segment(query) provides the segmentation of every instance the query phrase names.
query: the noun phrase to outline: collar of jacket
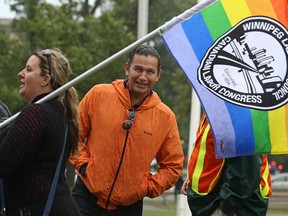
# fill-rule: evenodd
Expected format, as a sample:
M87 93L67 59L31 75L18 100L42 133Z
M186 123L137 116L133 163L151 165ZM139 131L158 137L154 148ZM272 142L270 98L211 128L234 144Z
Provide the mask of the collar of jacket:
M124 105L127 109L131 108L130 96L128 86L128 80L116 80L112 82L112 86L113 85L117 95L120 100ZM136 109L138 110L142 110L151 108L161 103L161 100L157 93L153 91L150 91L153 93L150 93L149 97Z
M36 96L32 102L33 103L34 103L43 98L49 94L50 94L50 92L48 93L44 93L37 96ZM52 99L56 99L59 97L57 96L56 96Z

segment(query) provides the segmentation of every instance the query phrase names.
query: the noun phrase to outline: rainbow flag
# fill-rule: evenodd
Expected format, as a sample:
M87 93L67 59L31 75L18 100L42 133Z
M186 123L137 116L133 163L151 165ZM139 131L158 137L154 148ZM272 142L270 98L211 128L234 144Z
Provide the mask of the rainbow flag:
M218 0L194 15L190 18L175 25L170 29L162 34L163 39L172 55L182 68L197 94L209 120L215 140L216 157L220 158L249 155L264 153L275 154L288 154L288 81L287 64L288 42L287 27L288 23L287 0Z

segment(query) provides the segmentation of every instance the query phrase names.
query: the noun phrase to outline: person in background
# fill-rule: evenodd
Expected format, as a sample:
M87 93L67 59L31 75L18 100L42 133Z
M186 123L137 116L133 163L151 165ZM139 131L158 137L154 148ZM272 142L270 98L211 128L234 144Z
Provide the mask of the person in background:
M11 115L11 113L9 109L6 104L2 101L0 99L0 123L1 123L8 119Z
M177 201L177 197L179 193L180 195L182 191L181 191L183 183L184 183L184 181L181 175L180 177L176 183L175 185L174 194L174 200L176 204Z
M6 120L10 117L11 117L11 113L9 109L6 104L2 101L0 99L0 123L4 122ZM9 124L8 126L6 126L0 129L0 143L2 138L3 139L9 128Z
M161 72L160 56L154 48L146 45L142 45L130 53L128 61L125 65L126 80L116 80L109 84L102 84L96 85L84 96L79 105L80 141L78 145L78 152L69 159L78 172L78 177L72 194L80 210L82 216L97 215L138 216L142 215L144 197L154 198L160 195L176 183L182 171L184 157L175 116L173 112L162 102L156 92L152 90L153 86L159 80ZM153 176L150 172L150 165L155 156L160 168Z
M5 103L0 100L0 123L4 122L5 121L10 117L11 117L11 113L9 109L6 105ZM6 213L5 203L4 194L3 180L1 178L0 181L0 215L3 216L7 216ZM1 128L0 129L0 143L1 143L5 136L9 128L9 125Z
M72 72L67 58L57 49L47 49L49 50L35 51L28 60L24 69L18 73L20 87L19 92L29 103L19 114L10 127L6 135L0 144L0 178L4 178L4 186L6 210L7 215L12 216L36 216L43 215L44 210L50 190L57 165L64 143L65 126L69 127L65 151L55 194L51 210L49 216L63 216L63 215L76 216L80 215L78 208L72 196L68 185L65 178L65 170L68 158L77 148L78 136L77 108L78 102L78 96L75 88L70 88L63 93L45 102L35 103L37 101L68 82L68 77Z
M193 216L246 216L250 215L257 216L265 216L268 206L268 198L272 193L271 183L267 155L257 155L229 158L216 158L214 147L214 140L208 120L205 114L203 114L200 121L196 136L196 141L189 160L188 167L188 178L183 184L182 189L182 193L187 195L188 204Z

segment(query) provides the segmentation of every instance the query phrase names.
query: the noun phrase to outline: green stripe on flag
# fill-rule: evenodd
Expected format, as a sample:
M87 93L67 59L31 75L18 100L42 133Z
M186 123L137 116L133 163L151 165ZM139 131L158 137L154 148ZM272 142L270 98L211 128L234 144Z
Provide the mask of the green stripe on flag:
M208 28L212 38L215 40L226 32L231 28L231 25L223 7L219 0L218 2L216 2L209 7L205 9L201 12L203 18ZM216 16L214 15L217 14Z
M252 119L253 125L254 134L255 146L255 152L271 152L270 132L269 129L269 121L268 112L266 111L255 110L251 110Z

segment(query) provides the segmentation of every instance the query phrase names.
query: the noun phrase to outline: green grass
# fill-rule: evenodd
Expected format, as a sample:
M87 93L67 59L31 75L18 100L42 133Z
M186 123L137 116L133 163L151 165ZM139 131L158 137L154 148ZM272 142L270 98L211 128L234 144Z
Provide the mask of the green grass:
M270 206L268 209L266 216L286 216L287 214L287 210L288 210L287 206Z
M172 212L170 211L144 211L143 216L161 216L165 215L166 216L176 216L176 211Z
M160 200L146 199L148 200L144 200L144 204L145 204L158 208L169 210L176 210L176 202L169 200L168 199L165 203L162 199Z
M161 199L156 200L152 199L146 199L148 200L144 200L144 202L145 206L149 206L150 207L144 207L143 216L164 216L162 215L169 216L176 216L176 211L177 207L175 202L171 200L167 200L166 203ZM267 212L266 216L287 216L288 206L288 205L278 205L272 206L270 205Z
M167 200L165 203L162 199L158 200L152 200L146 199L148 200L144 200L144 203L149 206L158 210L145 210L145 208L144 206L143 216L164 216L162 215L169 216L176 216L176 203L173 201Z
M156 210L157 211L149 210L144 210L143 215L144 216L164 216L162 215L169 216L176 216L176 209L174 210L160 210L162 211ZM267 213L266 216L287 216L287 208L278 209L270 208Z

